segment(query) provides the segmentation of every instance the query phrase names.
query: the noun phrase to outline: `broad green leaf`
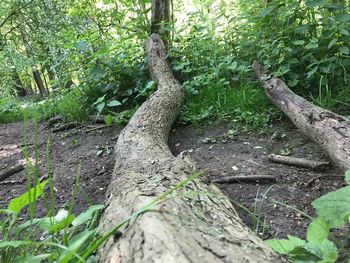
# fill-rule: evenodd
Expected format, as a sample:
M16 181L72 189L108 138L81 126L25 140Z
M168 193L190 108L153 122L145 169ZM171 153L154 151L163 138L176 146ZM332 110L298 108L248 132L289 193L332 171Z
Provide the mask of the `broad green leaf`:
M298 40L291 42L295 45L304 45L305 43L305 41L303 40Z
M86 211L82 213L78 216L76 217L72 223L72 225L76 227L92 219L95 213L96 212L104 208L104 205L92 205L94 206L90 206Z
M338 14L335 16L336 20L343 22L347 22L350 21L350 14Z
M305 5L308 7L314 7L323 6L328 3L327 2L326 0L309 0L305 2Z
M339 48L339 51L344 54L347 55L349 55L349 48L345 46L343 46Z
M336 191L328 193L329 194L324 195L312 202L312 206L316 209L317 216L324 218L328 224L330 228L340 227L344 224L346 219L345 217L350 210L350 186L346 186Z
M235 61L231 63L227 68L233 71L237 68L238 64L236 61Z
M119 106L123 104L117 100L113 100L109 102L108 101L107 106L112 107Z
M24 207L35 201L44 193L43 190L47 182L47 180L39 184L35 187L26 192L20 196L11 200L8 206L8 210L10 210L15 213L19 213Z
M106 94L103 96L98 98L94 104L92 105L95 105L104 101L105 99Z
M336 43L337 43L338 39L339 38L335 38L331 40L328 46L328 50L329 49Z
M268 7L260 12L258 15L260 17L264 17L270 14L275 8L275 6L271 6L269 7Z
M60 209L55 217L49 217L43 218L39 224L39 227L51 233L62 229L69 225L75 218L75 216L71 214L66 210L64 209Z
M340 29L340 31L339 32L344 35L348 36L350 34L348 30L344 29Z
M68 217L62 220L56 224L51 226L48 231L50 232L48 233L53 233L65 228L68 227L75 218L76 217L72 214L71 213Z
M17 248L21 246L33 244L32 243L31 241L14 240L13 240L11 241L0 241L0 248L5 248L10 247Z
M104 117L104 122L105 120L106 125L110 125L113 124L113 116L109 114Z
M267 243L272 249L281 254L287 254L293 250L297 247L302 247L306 242L306 241L296 237L290 236L288 236L288 239L276 239L266 240L265 243Z
M336 262L338 256L338 252L337 248L334 244L334 243L326 239L321 242L315 242L311 241L305 244L304 247L308 252L320 258L321 260L317 262L327 263L331 263Z
M47 260L50 255L51 254L40 254L42 255L32 256L28 256L17 258L12 262L14 263L40 263L44 261L45 260Z
M304 47L307 49L313 49L318 48L318 43L312 43L312 42L308 44Z
M313 263L320 262L320 261L322 258L313 254L304 247L305 245L302 247L297 247L288 253L288 257L290 258L292 262L297 263Z
M326 221L322 218L317 218L310 223L307 230L307 239L308 241L321 242L326 239L327 239L330 230L328 225Z
M71 260L74 256L74 255L82 246L92 234L95 231L90 231L86 230L73 237L70 241L67 250L64 251L61 255L58 261L58 262L63 263L71 262Z
M102 102L96 105L96 110L97 108L98 113L101 113L103 110L106 104L105 102Z

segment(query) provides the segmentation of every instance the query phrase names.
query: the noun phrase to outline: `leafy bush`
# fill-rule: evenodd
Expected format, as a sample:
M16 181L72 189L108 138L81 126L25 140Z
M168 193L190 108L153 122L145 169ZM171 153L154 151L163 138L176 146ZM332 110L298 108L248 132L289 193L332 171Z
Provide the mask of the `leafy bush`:
M313 201L312 205L316 210L317 218L313 219L309 225L307 231L307 239L303 240L297 237L288 236L288 239L277 239L267 240L266 243L272 247L278 253L286 255L294 262L322 262L326 263L337 262L337 260L350 260L350 254L347 247L342 244L339 239L335 238L332 234L331 229L342 229L348 233L343 236L348 242L350 232L349 228L350 220L350 170L345 174L345 179L348 185L336 191L327 194Z

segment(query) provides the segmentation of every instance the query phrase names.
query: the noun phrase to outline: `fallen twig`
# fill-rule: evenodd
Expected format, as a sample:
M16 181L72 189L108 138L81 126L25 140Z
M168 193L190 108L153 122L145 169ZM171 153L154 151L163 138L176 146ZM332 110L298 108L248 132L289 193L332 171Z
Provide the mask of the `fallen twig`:
M15 174L20 172L26 168L21 164L18 165L16 165L11 167L4 172L0 174L0 182L5 180L11 176Z
M329 162L321 161L308 160L308 159L292 157L278 155L274 154L270 154L267 158L269 159L267 160L277 163L285 164L287 165L301 167L308 168L314 170L322 170L328 167L330 163Z
M87 133L94 131L103 129L112 126L110 125L102 125L104 126L100 126L85 130L84 132Z
M211 180L211 182L216 183L233 183L248 182L267 181L275 181L277 180L276 177L268 175L256 175L252 176L230 176L222 178L219 178Z
M47 127L50 127L54 124L62 120L62 117L58 116L54 117L48 120L47 125Z
M70 123L66 123L52 130L53 133L60 132L58 131L63 131L74 128L78 126L78 123L76 122L68 122Z

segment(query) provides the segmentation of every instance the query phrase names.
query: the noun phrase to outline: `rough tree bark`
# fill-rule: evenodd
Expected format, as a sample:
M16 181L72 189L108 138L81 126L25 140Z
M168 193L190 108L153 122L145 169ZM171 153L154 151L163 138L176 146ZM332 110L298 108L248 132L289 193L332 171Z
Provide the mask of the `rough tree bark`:
M241 222L228 198L214 185L208 185L196 179L181 190L182 193L192 192L191 196L179 196L169 199L133 220L122 230L121 236L109 239L100 252L100 262L107 262L223 262L281 262L280 258L273 252ZM184 100L184 93L179 82L175 79L167 62L164 44L158 35L154 34L146 41L146 47L150 72L152 77L158 83L158 89L138 110L125 128L120 134L115 147L116 161L112 180L109 187L107 206L101 221L103 230L107 231L134 212L141 208L173 186L184 180L194 173L194 164L189 160L173 156L168 146L168 135L172 125L180 112L180 108Z
M169 35L169 31L162 30L162 24L163 22L166 26L171 20L170 15L170 0L152 0L152 4L151 25L151 33L156 33L160 35L163 39L167 39Z
M269 74L265 72L263 67L256 61L253 62L253 67L269 98L274 104L280 108L305 135L317 143L329 156L333 163L343 171L350 169L350 121L346 118L330 111L314 105L303 98L293 93L283 81L277 78L273 77Z

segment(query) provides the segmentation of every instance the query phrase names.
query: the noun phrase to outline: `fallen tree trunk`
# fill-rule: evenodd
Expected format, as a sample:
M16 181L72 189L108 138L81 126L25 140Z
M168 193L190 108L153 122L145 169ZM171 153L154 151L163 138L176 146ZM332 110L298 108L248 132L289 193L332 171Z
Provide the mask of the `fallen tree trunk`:
M228 198L214 185L209 186L196 179L180 190L181 194L191 192L191 196L180 195L170 198L134 219L130 221L126 227L122 229L120 235L108 240L99 252L101 262L239 262L281 262L281 258L273 252L241 222ZM109 185L107 207L101 220L102 230L107 231L163 193L173 186L186 179L194 173L194 164L189 160L173 156L168 147L168 135L171 127L180 112L180 108L184 100L184 93L180 84L174 77L166 60L166 56L163 42L158 35L153 34L146 43L146 48L151 75L158 85L158 89L138 110L125 128L120 134L115 148L116 160L112 181Z
M253 62L253 67L258 77L264 88L267 95L273 103L277 106L291 119L295 126L299 128L304 134L318 144L329 156L333 163L343 171L350 169L350 121L346 118L330 111L314 105L303 98L293 93L283 81L277 78L273 77L269 74L265 72L263 67L256 61Z

